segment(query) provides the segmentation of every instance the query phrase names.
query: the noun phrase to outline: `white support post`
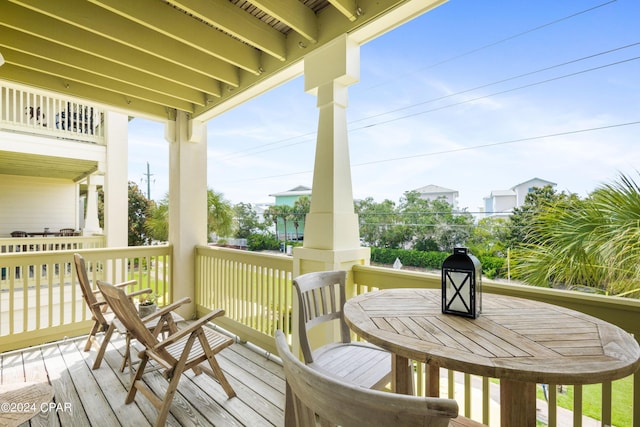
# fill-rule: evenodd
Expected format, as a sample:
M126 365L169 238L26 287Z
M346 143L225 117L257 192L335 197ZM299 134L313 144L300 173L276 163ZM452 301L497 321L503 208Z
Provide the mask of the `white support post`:
M202 123L189 120L185 112L178 112L175 121L168 121L165 135L170 144L169 157L170 168L169 189L169 241L173 248L172 267L172 297L174 301L183 297L191 297L192 303L181 307L180 314L186 318L192 318L195 314L195 246L207 244L207 178L206 127Z
M369 263L370 249L360 247L358 218L354 211L346 114L348 99L347 87L359 80L359 46L345 34L306 56L304 61L305 91L317 94L317 104L319 112L317 140L310 211L305 220L304 246L293 250L294 261L293 276L315 271L347 270L347 294L350 295L353 281L350 271L353 265L365 265ZM309 339L325 342L325 337L333 335L338 331L317 330ZM300 348L297 339L297 322L294 322L294 352ZM297 319L299 307L294 302L293 319Z
M128 116L123 114L114 112L105 112L105 136L107 149L106 170L104 174L104 184L103 188L105 200L104 207L104 224L107 247L126 247L128 243ZM96 180L97 176L89 177L88 182ZM89 208L88 206L87 221L89 220ZM92 202L88 201L89 206Z

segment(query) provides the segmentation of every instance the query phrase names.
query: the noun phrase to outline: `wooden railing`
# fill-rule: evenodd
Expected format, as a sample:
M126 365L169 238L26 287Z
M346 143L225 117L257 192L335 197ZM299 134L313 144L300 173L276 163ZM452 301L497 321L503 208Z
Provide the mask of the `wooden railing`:
M104 110L96 105L54 96L3 81L0 85L0 130L8 130L31 133L62 138L103 144L104 140Z
M216 324L270 352L275 352L273 337L277 328L290 335L292 331L292 258L230 249L200 246L195 249L195 304L199 315L215 308L223 308L227 315ZM0 270L5 271L0 294L0 352L87 333L89 315L80 293L72 263L73 250L46 252L0 254ZM114 249L78 249L88 262L91 280L104 279L114 282L137 279L139 288L151 287L169 303L171 250L169 245ZM609 321L640 337L640 301L500 283L484 280L484 291L538 300L568 307ZM494 410L500 404L491 398L491 391L498 383L494 380L447 370L443 396L459 400L461 414L489 425L496 425L497 417ZM377 289L421 287L439 288L440 275L366 266L354 266L352 270L355 283L350 296ZM610 382L597 387L601 394L601 413L594 417L600 419L602 425L614 425L616 421L613 402L631 398L630 404L623 405L630 421L624 425L640 426L640 374L631 377L635 391L629 396L619 396ZM573 426L583 426L583 412L587 412L583 390L588 386L569 387L573 393ZM556 385L549 386L547 418L548 426L560 426L559 415L562 410L556 402L558 396ZM426 394L426 365L416 362L416 394Z
M485 280L483 284L483 292L494 293L541 301L566 307L595 316L617 325L633 335L638 339L640 335L640 300L601 296L582 293L501 283ZM498 382L492 378L479 377L447 370L441 370L447 376L445 397L461 399L461 414L489 425L498 425L495 418L499 413L497 403L491 399L491 387ZM400 288L441 288L441 275L414 272L367 266L354 266L354 295L377 289ZM601 410L598 416L603 426L622 424L615 421L614 415L620 419L633 420L633 424L623 424L640 427L640 373L636 373L632 378L634 392L632 396L615 395L611 382L601 384ZM547 423L550 427L565 425L558 421L560 408L557 404L558 389L561 385L567 390L566 385L548 384ZM588 386L569 386L573 393L573 427L583 426L584 389ZM423 396L426 392L426 364L414 362L416 373L416 393ZM632 403L618 406L615 415L613 411L613 401L625 399ZM629 411L625 415L620 411Z
M276 329L282 329L288 336L291 332L292 294L292 273L293 263L291 257L258 253L215 247L200 246L196 250L196 305L199 316L215 308L225 309L225 317L216 320L217 324L237 335L241 340L251 342L272 353L276 352L274 338Z
M111 249L60 250L47 252L15 253L0 254L0 352L7 351L57 340L67 337L88 334L90 326L90 314L83 299L73 264L73 253L78 252L85 257L90 278L93 284L99 279L115 283L133 279L138 282L133 289L150 288L161 297L160 304L170 302L170 246L149 246Z

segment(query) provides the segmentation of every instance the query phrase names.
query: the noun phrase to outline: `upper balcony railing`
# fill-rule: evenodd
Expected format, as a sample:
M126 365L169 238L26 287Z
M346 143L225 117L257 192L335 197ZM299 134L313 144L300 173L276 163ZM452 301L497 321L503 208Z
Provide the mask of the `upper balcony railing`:
M0 130L7 130L73 140L103 144L104 139L104 110L96 105L71 99L56 96L0 81Z

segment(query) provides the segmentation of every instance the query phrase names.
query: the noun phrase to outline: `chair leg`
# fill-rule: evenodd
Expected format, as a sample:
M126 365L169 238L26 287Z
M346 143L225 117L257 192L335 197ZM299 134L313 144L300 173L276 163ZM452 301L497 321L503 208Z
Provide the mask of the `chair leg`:
M84 348L84 352L88 352L91 348L96 335L98 331L100 326L98 322L94 322L94 324L90 332L86 343Z
M112 323L106 331L101 344L94 363L92 369L96 369L100 367L103 358L105 353L111 337L115 329L115 325Z
M137 384L139 381L142 382L142 376L148 360L148 357L145 352L142 358L134 379L132 381L131 387L129 391L125 400L126 405L127 404L131 403L135 400L135 396L137 391Z
M120 368L120 372L124 372L124 370L128 363L130 373L133 378L133 368L131 354L130 346L131 344L131 336L129 332L127 332L126 335L125 354Z
M228 381L215 357L215 355L212 350L206 338L202 332L198 333L198 338L202 347L204 351L212 371L216 379L221 385L228 396L229 399L237 395Z
M165 426L167 417L168 417L174 396L177 390L177 387L181 376L184 370L184 363L179 367L174 371L165 394L163 402L159 412L158 417L155 424L156 427L161 427Z

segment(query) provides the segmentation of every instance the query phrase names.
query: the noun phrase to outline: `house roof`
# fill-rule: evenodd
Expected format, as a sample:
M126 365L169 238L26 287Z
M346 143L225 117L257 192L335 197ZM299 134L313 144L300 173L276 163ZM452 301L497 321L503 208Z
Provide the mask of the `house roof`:
M286 191L278 193L270 194L270 196L275 197L288 196L292 196L311 195L312 188L300 185L298 186Z
M458 193L458 191L456 190L451 189L431 184L428 185L414 190L412 190L422 194L431 194L452 193Z
M536 177L515 185L511 188L513 189L517 188L517 187L525 185L536 181L544 183L544 185L547 185L556 186L557 184L553 182L542 179Z
M12 0L0 2L0 50L6 62L0 69L0 79L49 90L66 96L93 101L133 116L164 120L173 118L176 111L186 111L193 118L204 121L303 73L303 57L343 34L349 34L357 43L362 44L441 4L442 0L247 0L91 0Z

